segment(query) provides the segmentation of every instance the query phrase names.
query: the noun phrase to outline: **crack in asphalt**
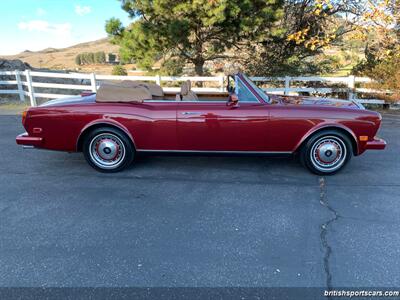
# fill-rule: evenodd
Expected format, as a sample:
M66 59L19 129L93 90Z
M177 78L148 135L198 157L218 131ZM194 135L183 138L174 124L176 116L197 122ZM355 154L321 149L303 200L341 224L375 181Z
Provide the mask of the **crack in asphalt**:
M330 258L332 253L332 249L328 242L327 238L328 230L331 224L338 220L341 216L339 214L329 203L327 199L326 181L324 177L319 177L320 197L320 204L328 209L334 216L325 222L326 223L321 224L320 238L322 246L325 251L323 260L324 264L324 269L326 276L326 282L327 290L332 290L332 276L330 268Z

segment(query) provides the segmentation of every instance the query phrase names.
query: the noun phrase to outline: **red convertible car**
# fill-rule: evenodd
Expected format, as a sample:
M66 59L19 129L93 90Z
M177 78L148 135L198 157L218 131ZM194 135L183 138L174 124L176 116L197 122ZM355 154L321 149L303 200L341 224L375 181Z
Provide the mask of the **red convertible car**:
M138 153L154 153L247 154L266 155L299 154L300 160L308 169L317 174L333 174L342 168L353 155L357 156L369 149L385 149L386 141L375 137L381 123L381 114L364 109L362 105L352 101L333 99L305 97L268 95L243 74L228 77L227 93L196 94L191 90L190 82L184 82L181 87L181 92L177 94L166 93L156 84L127 81L119 83L110 82L102 84L96 94L85 93L78 97L50 101L38 107L32 107L23 113L22 123L27 131L16 138L18 144L32 147L73 152L82 151L88 163L97 170L105 172L114 172L122 170L130 164Z

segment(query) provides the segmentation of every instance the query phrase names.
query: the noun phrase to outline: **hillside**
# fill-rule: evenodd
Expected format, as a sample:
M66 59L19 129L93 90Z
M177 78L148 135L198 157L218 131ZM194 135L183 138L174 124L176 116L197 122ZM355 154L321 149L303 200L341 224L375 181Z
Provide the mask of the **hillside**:
M31 65L32 67L37 68L62 69L77 70L78 67L75 63L75 58L77 54L85 52L94 52L103 51L106 53L118 53L119 47L110 43L107 38L79 44L66 48L57 49L53 48L47 48L37 52L29 51L25 51L16 55L6 56L1 56L0 58L11 59L19 59ZM108 65L93 65L89 66L79 66L79 70L79 71L86 72L96 71L98 73L103 73L107 74L111 73L112 66Z
M106 53L119 53L119 46L111 44L107 38L98 40L79 44L66 48L58 49L52 48L48 48L35 52L27 50L16 55L8 56L0 56L2 58L10 60L17 59L29 64L34 68L54 69L63 70L70 70L88 73L93 72L100 74L111 74L113 65L107 64L101 65L97 64L77 66L74 60L78 54L86 52L96 52L103 51ZM314 61L326 64L325 71L321 75L330 76L347 76L355 65L364 58L363 45L352 40L345 38L341 45L331 46L322 53L313 57ZM134 64L128 64L124 66L128 71L136 68ZM211 62L206 67L211 68L211 73L215 73L214 66ZM146 75L145 71L138 73L140 71L135 71L135 75ZM160 67L161 60L154 67ZM186 67L193 68L190 64Z

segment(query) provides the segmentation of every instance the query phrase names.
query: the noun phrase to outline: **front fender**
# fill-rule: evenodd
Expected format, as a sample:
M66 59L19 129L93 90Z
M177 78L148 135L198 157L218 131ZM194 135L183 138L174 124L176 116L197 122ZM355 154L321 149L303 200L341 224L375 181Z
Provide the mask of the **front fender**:
M329 130L327 129L339 130L347 134L351 139L353 143L353 147L355 147L355 149L353 149L354 154L358 155L359 151L359 147L357 138L353 131L351 129L344 125L339 123L323 123L317 125L310 129L296 145L294 151L292 152L298 151L303 143L314 134L322 130Z

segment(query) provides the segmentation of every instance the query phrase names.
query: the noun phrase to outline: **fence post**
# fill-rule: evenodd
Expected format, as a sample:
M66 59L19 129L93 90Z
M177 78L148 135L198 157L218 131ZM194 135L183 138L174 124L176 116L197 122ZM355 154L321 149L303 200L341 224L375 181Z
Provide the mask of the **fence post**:
M26 81L27 83L28 91L30 99L31 106L37 106L37 104L34 93L34 89L32 85L32 78L30 74L30 70L28 69L26 70L25 71Z
M225 88L224 83L224 76L220 76L219 79L220 88L220 92L224 92Z
M17 70L15 71L15 75L17 83L19 94L20 101L24 102L25 100L25 92L24 92L20 76L20 72L21 71Z
M348 100L352 101L353 100L355 99L355 77L356 76L352 75L348 77Z
M91 86L92 92L96 93L97 91L97 86L96 77L95 73L91 73L90 80L91 78Z
M289 76L285 76L285 86L284 95L288 95L289 93L290 86L290 82L291 78Z
M155 77L155 81L157 85L161 86L161 77L158 73Z

